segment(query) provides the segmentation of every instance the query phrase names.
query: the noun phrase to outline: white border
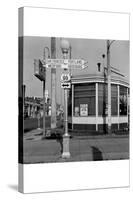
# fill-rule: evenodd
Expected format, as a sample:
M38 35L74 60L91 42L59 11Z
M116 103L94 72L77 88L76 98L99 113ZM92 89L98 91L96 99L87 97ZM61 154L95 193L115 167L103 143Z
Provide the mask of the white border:
M95 12L79 10L56 9L44 8L25 7L24 10L24 36L44 36L67 37L82 38L105 39L128 40L129 40L129 14L125 14L105 12Z
M47 36L66 37L85 38L110 39L129 40L129 14L112 13L102 12L95 12L81 11L50 9L26 7L24 11L24 36ZM85 189L94 188L120 187L125 186L129 186L129 160L124 160L122 161L104 161L98 162L64 163L40 164L28 165L24 165L24 192L28 193L33 192L58 191L65 190Z
M119 161L105 161L89 162L57 163L47 164L49 163L43 164L38 164L24 165L24 193L41 192L57 191L80 190L90 189L114 187L129 186L129 161L127 160L123 160Z

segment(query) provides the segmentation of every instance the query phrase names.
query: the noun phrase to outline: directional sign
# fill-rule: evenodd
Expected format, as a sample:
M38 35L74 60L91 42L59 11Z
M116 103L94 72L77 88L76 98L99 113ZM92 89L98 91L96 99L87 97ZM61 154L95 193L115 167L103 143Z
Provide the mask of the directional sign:
M68 64L73 65L80 65L84 64L84 60L82 59L69 59Z
M47 67L52 67L50 66L55 67L60 67L64 69L68 69L68 67L78 67L76 68L80 67L84 68L88 66L86 66L87 62L82 59L47 59L45 60L44 61L44 65Z
M61 80L62 82L66 82L70 81L70 74L68 73L65 73L61 74Z
M71 87L71 86L70 82L66 83L61 83L61 88L66 89L72 88Z
M45 60L46 66L47 67L51 67L52 64L52 68L54 65L54 67L58 67L59 66L60 67L63 63L64 65L64 59L47 59Z
M84 65L84 60L80 59L65 59L67 60L63 60L65 61L63 65L62 64L61 68L66 69L70 68L68 67L74 67L72 66L79 68L77 67L82 67L83 63Z
M58 64L56 65L61 64L59 65L64 64L74 64L74 65L78 64L79 65L80 64L81 66L84 62L84 60L82 59L47 59L45 60L46 64L50 65L54 65Z
M88 62L82 59L83 60L77 59L79 60L71 60L70 64L67 66L70 67L73 69L82 68L83 69L87 67L88 67Z

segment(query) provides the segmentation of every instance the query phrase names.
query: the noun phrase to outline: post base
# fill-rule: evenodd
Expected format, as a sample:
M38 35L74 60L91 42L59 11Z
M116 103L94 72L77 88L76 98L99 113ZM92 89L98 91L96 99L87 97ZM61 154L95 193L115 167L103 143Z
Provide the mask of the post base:
M70 158L70 153L68 152L63 152L62 157L64 159L66 159Z
M63 135L63 149L62 158L66 159L70 158L69 145L70 136L68 135Z

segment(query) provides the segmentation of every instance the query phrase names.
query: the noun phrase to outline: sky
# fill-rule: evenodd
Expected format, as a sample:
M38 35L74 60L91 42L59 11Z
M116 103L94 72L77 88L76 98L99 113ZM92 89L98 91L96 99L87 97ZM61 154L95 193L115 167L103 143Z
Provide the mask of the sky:
M42 97L43 95L43 86L41 81L34 76L34 59L43 59L43 57L44 47L48 47L50 51L50 46L51 38L49 37L38 37L26 36L28 37L24 37L24 58L23 77L23 81L26 86L26 96L31 96ZM99 62L103 63L102 55L106 53L107 49L106 40L90 39L84 39L64 38L68 40L72 48L72 59L81 59L81 58L87 61L89 66L85 69L72 70L72 75L79 74L93 74L97 73L97 63ZM110 62L111 66L116 68L125 75L127 80L129 80L129 75L130 71L129 66L129 41L121 41L115 40L112 44L110 48ZM56 70L56 85L57 91L56 96L58 104L59 103L63 103L63 92L60 86L60 82L61 70L59 67ZM51 95L51 70L47 68L46 77L46 90L48 90L49 94L50 97ZM63 57L60 46L60 39L62 38L56 38L56 58L63 58ZM106 57L105 59L105 64L106 62Z

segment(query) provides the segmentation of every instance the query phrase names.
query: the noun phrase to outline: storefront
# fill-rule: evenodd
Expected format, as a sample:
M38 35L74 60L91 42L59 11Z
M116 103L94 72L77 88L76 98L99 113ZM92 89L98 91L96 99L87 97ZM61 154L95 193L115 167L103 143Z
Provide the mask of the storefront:
M108 101L107 97L108 93L107 86L107 81L105 77L101 75L82 75L78 76L72 77L71 84L72 84L71 95L71 115L70 120L71 128L76 130L101 131L106 131L108 122L108 105L107 103ZM129 117L129 107L128 103L129 99L129 83L123 78L112 76L111 81L111 127L115 132L115 130L128 129Z

